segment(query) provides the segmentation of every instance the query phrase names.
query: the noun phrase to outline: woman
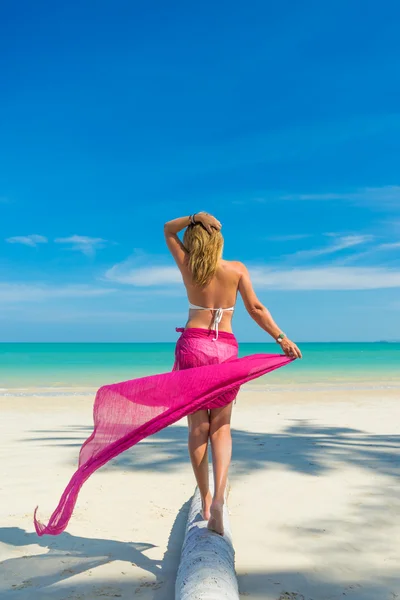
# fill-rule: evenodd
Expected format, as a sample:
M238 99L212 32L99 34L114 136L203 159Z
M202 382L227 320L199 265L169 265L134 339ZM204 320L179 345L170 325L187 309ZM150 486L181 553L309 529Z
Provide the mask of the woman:
M232 317L238 291L241 295L247 310L253 319L280 344L285 354L290 357L301 358L301 353L298 347L286 337L274 321L268 311L258 299L253 289L248 271L241 262L222 260L223 239L220 222L212 215L202 212L196 214L175 219L166 223L164 227L166 243L180 270L187 292L189 303L189 318L177 346L177 358L175 368L182 369L220 362L237 356L237 344L232 332ZM189 437L188 441L189 453L202 501L204 519L208 520L208 527L223 535L223 513L224 495L232 449L230 426L232 407L237 391L233 390L222 402L215 401L209 406L188 415ZM208 467L208 443L209 439L211 443L214 477L214 494L212 498L209 488ZM178 233L185 229L183 243L179 240ZM198 337L203 337L203 343L199 352Z
M221 225L212 215L200 214L173 220L165 225L165 234L168 245L181 271L191 304L188 322L177 343L174 370L169 372L103 386L97 392L93 409L94 431L81 447L77 469L66 487L56 508L46 525L36 520L37 508L33 517L37 535L57 535L66 529L82 485L96 470L146 437L151 435L187 416L189 420L189 450L195 474L203 500L203 517L208 520L209 528L223 534L222 509L228 469L231 453L230 420L232 404L241 385L282 366L301 356L299 349L280 331L268 312L255 296L247 270L242 263L222 261L222 244ZM241 294L247 309L257 323L275 338L281 345L285 354L260 354L237 358L237 341L231 331L231 319L238 290ZM211 440L215 479L215 492L212 500L208 486L207 445L209 436ZM183 245L176 235L186 227Z

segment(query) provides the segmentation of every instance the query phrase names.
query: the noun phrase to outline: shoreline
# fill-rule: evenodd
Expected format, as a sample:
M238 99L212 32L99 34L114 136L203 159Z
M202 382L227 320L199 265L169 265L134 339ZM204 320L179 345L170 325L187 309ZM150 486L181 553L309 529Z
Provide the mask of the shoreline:
M73 394L77 390L87 389L92 392L103 385L164 373L171 372L174 360L174 344L140 343L117 344L69 343L16 344L12 346L2 343L0 347L0 394L10 390L53 389L61 391L65 389ZM253 382L254 389L261 385L267 389L284 388L297 386L298 392L314 386L353 389L355 383L358 388L390 385L399 386L400 344L368 343L307 343L303 349L303 359L294 362ZM239 348L239 356L264 353L282 354L278 344L242 343Z
M255 382L250 382L242 386L242 392L291 394L307 392L357 392L379 390L400 390L400 378L387 379L378 379L374 378L368 379L363 378L341 379L334 378L323 381L308 381L269 383L265 380L268 376L261 378ZM98 387L91 385L82 386L78 385L72 386L64 385L56 386L52 385L46 386L27 385L18 387L0 387L0 398L19 397L90 397L94 398Z

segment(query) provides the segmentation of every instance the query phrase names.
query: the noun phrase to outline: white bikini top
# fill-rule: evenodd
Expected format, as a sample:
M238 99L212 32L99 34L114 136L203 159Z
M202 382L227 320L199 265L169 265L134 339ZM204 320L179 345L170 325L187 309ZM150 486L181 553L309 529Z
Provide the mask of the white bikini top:
M236 307L224 308L211 308L198 306L193 304L189 302L189 309L206 310L210 310L215 312L215 314L212 323L214 329L217 335L213 339L215 342L218 338L218 326L220 322L225 311L233 312Z

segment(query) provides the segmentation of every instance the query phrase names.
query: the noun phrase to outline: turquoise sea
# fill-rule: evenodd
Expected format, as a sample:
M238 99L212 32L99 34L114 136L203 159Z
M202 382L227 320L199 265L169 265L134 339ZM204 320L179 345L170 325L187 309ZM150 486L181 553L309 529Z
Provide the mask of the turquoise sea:
M41 389L56 388L50 391L57 394L66 389L97 388L104 384L171 370L174 356L174 343L0 343L0 396L18 390L29 392L32 388ZM325 385L349 388L360 386L373 387L400 387L400 343L306 343L300 344L304 358L257 380L252 385L274 386L279 385ZM278 353L277 344L243 343L240 347L240 356L256 353Z

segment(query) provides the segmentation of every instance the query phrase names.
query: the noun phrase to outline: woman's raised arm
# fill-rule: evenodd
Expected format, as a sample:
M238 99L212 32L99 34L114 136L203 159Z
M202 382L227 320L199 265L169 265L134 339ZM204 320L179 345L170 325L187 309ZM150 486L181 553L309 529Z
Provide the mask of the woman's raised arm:
M179 268L183 267L187 255L187 251L179 238L177 234L190 225L199 223L211 234L213 228L219 231L221 228L221 223L211 215L205 212L201 212L188 216L180 217L167 222L164 225L164 233L167 245Z

